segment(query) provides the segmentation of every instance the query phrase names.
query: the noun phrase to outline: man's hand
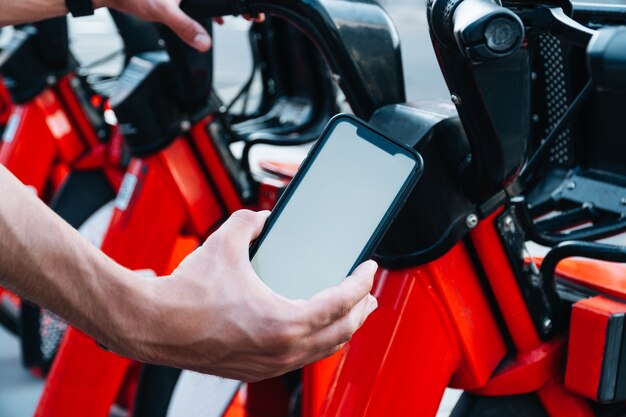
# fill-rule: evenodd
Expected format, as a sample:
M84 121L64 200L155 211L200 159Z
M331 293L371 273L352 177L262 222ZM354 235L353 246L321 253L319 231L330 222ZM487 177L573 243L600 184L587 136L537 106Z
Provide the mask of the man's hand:
M369 294L377 266L372 260L362 264L353 275L334 288L326 290L307 300L289 300L274 293L256 275L249 261L249 245L259 234L268 216L268 212L238 211L197 250L187 258L171 276L159 279L143 280L140 290L150 295L142 317L135 317L119 339L108 346L115 351L147 362L163 364L246 381L255 381L282 374L328 356L341 348L377 306L376 299Z
M207 51L211 46L211 38L205 29L196 21L182 11L179 6L182 0L94 0L94 7L107 7L131 14L141 19L153 22L159 22L164 24L171 28L180 38L193 47L201 51Z

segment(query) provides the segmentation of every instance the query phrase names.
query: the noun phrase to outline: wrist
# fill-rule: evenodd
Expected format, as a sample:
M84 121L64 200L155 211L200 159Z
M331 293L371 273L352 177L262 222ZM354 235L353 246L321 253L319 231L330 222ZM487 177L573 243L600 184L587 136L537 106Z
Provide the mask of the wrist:
M149 323L154 319L154 298L152 294L152 287L156 278L149 278L110 262L114 264L103 279L102 288L96 304L96 313L92 321L93 329L91 335L100 343L107 348L119 354L137 359L145 359L139 350L141 343L137 342L145 338L145 332L152 327Z

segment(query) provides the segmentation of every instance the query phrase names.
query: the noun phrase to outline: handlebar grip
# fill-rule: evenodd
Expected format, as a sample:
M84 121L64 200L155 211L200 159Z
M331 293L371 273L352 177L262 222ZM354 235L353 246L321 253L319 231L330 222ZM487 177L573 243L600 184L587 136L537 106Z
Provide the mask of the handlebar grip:
M195 17L217 17L233 15L255 14L251 12L250 5L248 0L183 0L181 3L181 8L187 13Z
M512 11L489 0L465 0L458 4L451 16L451 25L456 43L466 57L474 61L482 61L510 56L520 49L524 36L524 26L520 18Z

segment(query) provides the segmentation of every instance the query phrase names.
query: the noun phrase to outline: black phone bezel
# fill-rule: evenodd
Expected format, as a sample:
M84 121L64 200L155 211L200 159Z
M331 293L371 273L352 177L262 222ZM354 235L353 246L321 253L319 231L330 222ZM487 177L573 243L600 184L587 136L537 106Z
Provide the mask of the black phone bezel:
M365 122L350 114L341 113L333 117L328 123L317 142L313 145L298 171L277 202L258 237L252 244L249 251L249 256L251 260L264 240L268 235L276 221L319 154L320 151L329 139L337 124L347 122L356 126L359 137L368 141L378 147L386 150L393 146L395 153L402 153L412 159L415 163L413 169L377 227L351 268L348 275L352 274L356 267L370 257L384 236L389 227L399 212L410 193L419 180L423 172L423 160L420 154L413 149L388 137ZM359 129L369 130L370 136L365 137L359 133Z

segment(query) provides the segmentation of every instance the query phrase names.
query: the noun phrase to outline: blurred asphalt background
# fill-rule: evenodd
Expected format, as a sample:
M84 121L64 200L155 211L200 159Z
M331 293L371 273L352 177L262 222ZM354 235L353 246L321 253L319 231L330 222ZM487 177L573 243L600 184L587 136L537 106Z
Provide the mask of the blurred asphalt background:
M407 95L409 101L422 99L447 98L448 93L434 56L428 33L423 0L386 0L381 2L390 14L396 25L401 37ZM0 417L24 417L31 416L35 408L43 383L23 370L19 363L19 345L17 340L0 328ZM215 82L219 92L226 101L232 97L246 78L251 67L250 53L247 44L247 29L249 24L242 19L227 18L224 26L215 25L214 34L215 68ZM97 16L72 20L70 28L72 47L80 63L87 64L121 48L121 43L106 11L98 11ZM437 417L448 416L460 392L448 389ZM123 64L120 57L104 65L94 68L96 72L113 75L119 73ZM624 3L626 0L608 0L612 3ZM5 41L8 35L6 30L1 39Z

